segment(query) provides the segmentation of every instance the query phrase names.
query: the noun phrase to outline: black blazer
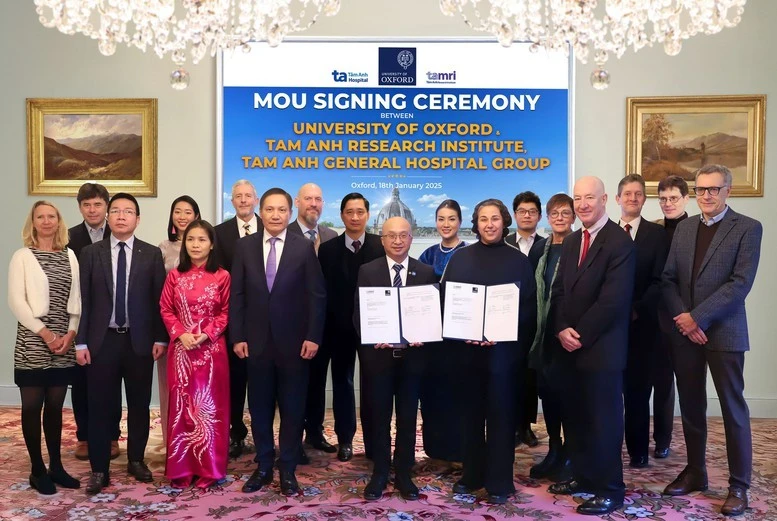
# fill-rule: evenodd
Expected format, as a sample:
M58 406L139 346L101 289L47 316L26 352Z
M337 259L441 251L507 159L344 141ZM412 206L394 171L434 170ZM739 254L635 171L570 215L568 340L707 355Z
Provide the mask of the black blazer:
M374 260L385 256L385 252L379 236L369 233L365 234L365 242L356 255L345 247L345 232L336 238L321 244L319 248L318 257L326 283L327 302L326 309L326 333L328 338L333 335L334 339L344 333L355 334L353 323L354 301L358 279L358 271L360 266Z
M169 337L161 319L159 303L166 274L160 249L135 237L133 247L128 283L127 310L133 350L139 355L151 355L153 344L157 342L165 343L169 342ZM79 262L82 305L82 312L76 343L87 345L93 357L98 353L102 345L114 307L114 295L110 239L105 239L83 248Z
M658 328L657 319L657 310L661 297L661 278L668 252L668 244L666 231L662 226L648 221L643 218L640 223L634 241L636 252L636 263L634 289L632 307L639 317L631 325L632 339L643 343L647 347L653 347Z
M76 257L80 259L80 255L83 248L92 244L91 238L87 229L87 223L83 222L68 230L69 236L69 242L67 246L70 249L75 253ZM110 237L111 231L106 221L104 228L103 240Z
M229 319L230 340L235 343L248 342L249 357L256 357L264 352L268 345L273 345L277 363L302 361L300 354L303 342L307 340L321 345L325 316L326 297L324 280L311 241L287 232L272 291L268 289L264 265L264 241L263 233L252 234L237 242L233 261Z
M543 254L545 245L547 238L537 234L528 255L532 268L536 271L539 261ZM506 243L520 250L516 242L517 232L508 235L504 239Z
M233 217L215 227L216 239L216 251L219 261L219 265L229 272L231 271L235 250L235 245L240 237L237 224L237 217ZM257 230L252 231L252 235L257 234L261 236L263 232L263 226L260 218L257 216Z
M564 352L566 360L581 370L624 370L626 361L636 258L634 242L616 223L608 220L591 244L583 264L578 268L583 231L576 230L564 240L556 278L552 286L551 301L551 312L554 318L554 335L571 326L581 335L582 348L570 353Z
M385 255L361 266L358 273L358 287L391 287L393 283L393 278L389 272L388 263ZM406 281L406 286L433 284L437 282L437 278L432 267L412 258L408 258L408 271ZM367 356L371 356L374 370L377 363L379 368L383 366L389 367L392 363L393 354L391 349L371 349L367 346ZM419 366L423 363L423 347L410 347L405 353L405 357L411 364ZM354 298L354 310L353 321L357 334L360 334L359 292L356 290Z

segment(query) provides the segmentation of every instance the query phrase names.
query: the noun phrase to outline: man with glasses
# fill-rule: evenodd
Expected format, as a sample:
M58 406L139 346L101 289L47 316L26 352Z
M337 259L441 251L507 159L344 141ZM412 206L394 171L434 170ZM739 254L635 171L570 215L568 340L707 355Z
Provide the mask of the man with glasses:
M368 437L372 440L374 465L371 479L364 491L364 498L371 501L380 499L387 485L391 463L391 425L392 411L396 399L396 427L394 462L395 475L394 486L404 500L416 500L420 497L418 488L410 477L415 460L416 424L420 390L424 366L424 355L420 344L402 345L377 344L358 346L363 390L361 408L370 418L368 423L371 433ZM407 256L413 240L410 223L402 217L392 217L384 222L381 237L386 255L361 266L358 275L358 287L395 287L430 284L437 282L433 268ZM357 305L353 318L355 326L359 328L360 319L357 294Z
M517 248L529 258L532 267L535 271L545 248L546 238L537 234L537 226L542 215L540 198L530 190L517 194L513 201L513 210L516 223L516 233L510 234L504 239L506 243ZM531 447L537 446L539 442L530 425L537 422L538 397L536 372L528 367L528 359L524 357L523 364L519 369L520 373L519 381L523 380L524 384L519 386L519 394L517 402L517 419L516 446L522 442ZM534 336L535 331L531 331L530 337Z
M687 451L687 465L677 478L664 489L665 494L679 496L707 488L706 459L706 375L708 366L720 400L725 430L729 475L729 494L722 508L723 515L740 515L748 506L747 491L750 485L752 469L752 441L748 406L744 397L744 355L749 346L745 299L753 285L759 261L762 232L762 223L736 212L726 204L732 185L732 173L727 167L720 165L706 165L696 172L694 189L701 215L684 220L678 225L663 275L662 288L667 307L676 327L672 335L673 359Z

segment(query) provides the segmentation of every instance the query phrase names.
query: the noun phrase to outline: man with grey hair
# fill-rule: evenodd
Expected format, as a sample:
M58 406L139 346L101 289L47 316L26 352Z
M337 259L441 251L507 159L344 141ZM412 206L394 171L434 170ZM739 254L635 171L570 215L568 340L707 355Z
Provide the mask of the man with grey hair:
M687 465L677 478L664 489L665 494L676 496L707 488L706 460L706 375L709 368L720 401L724 423L729 471L729 494L722 508L723 515L738 515L744 513L748 504L747 493L751 481L752 463L752 440L748 406L744 397L744 353L749 350L749 343L745 299L752 287L759 262L763 226L758 221L737 213L726 204L732 185L732 173L723 165L706 165L696 173L694 190L701 214L678 223L662 278L663 295L676 329L671 335L673 359L687 451Z
M233 258L237 241L246 236L263 231L262 223L255 212L259 200L254 185L248 180L242 179L235 182L232 188L231 202L235 211L235 217L225 221L215 227L216 237L216 252L220 266L231 273ZM243 413L246 396L247 382L246 361L237 357L232 349L228 349L230 374L230 440L229 457L238 458L246 449L245 439L249 431L243 422ZM231 347L232 341L227 331L227 345Z

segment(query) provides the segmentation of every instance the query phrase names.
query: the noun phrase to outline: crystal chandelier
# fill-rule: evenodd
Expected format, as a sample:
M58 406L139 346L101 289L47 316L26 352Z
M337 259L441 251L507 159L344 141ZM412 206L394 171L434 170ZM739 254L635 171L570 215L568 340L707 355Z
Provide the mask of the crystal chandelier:
M306 30L312 26L321 14L333 17L340 9L340 0L34 0L40 22L46 27L54 27L68 35L80 33L98 41L98 51L107 56L114 54L118 44L125 44L145 52L149 48L161 58L170 55L177 68L171 74L170 81L173 88L182 89L189 84L189 73L182 67L189 58L195 65L207 54L214 56L220 50L233 50L240 47L245 53L250 51L249 41L266 41L271 46L277 46L287 34Z
M740 22L746 0L439 0L442 13L449 16L462 15L466 24L476 30L494 34L503 46L510 46L513 41L534 42L530 49L535 52L539 49L573 51L577 59L585 64L592 54L597 67L590 76L592 85L598 89L607 88L611 77L604 65L610 56L621 57L631 47L635 52L646 46L661 44L668 55L673 56L680 52L683 40L699 34L715 34L728 27L734 27Z

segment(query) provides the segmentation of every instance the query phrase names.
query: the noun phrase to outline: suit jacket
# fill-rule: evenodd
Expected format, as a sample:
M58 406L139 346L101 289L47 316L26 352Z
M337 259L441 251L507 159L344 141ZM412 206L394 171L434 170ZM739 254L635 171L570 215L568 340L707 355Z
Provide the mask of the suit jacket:
M691 286L697 232L701 222L699 216L692 216L678 224L663 273L662 288L665 302L672 317L688 311L709 339L705 347L710 350L739 352L749 350L749 343L745 304L745 299L753 284L759 263L762 234L762 224L756 220L737 213L729 207L716 232L702 262L693 289Z
M216 251L220 266L229 272L231 272L232 263L234 258L235 246L240 238L237 222L237 217L233 217L215 227L216 239ZM257 226L258 230L253 231L252 235L257 234L261 236L263 232L263 226L260 218L257 216Z
M230 340L235 343L247 341L250 358L259 356L271 345L275 351L271 353L277 363L295 363L303 360L300 356L303 341L308 340L320 345L322 341L325 316L326 295L323 276L311 242L291 233L287 233L272 290L268 289L264 264L264 233L255 233L237 242L232 268L232 277L229 319Z
M531 263L532 268L536 271L540 259L543 255L547 238L537 234L531 248L530 249L528 257ZM520 250L516 242L517 232L507 235L505 238L505 242L514 247Z
M637 314L639 318L631 323L631 333L632 341L642 342L646 347L653 347L656 333L658 317L657 311L661 298L661 277L668 252L667 235L663 227L659 225L648 221L643 218L640 223L634 239L634 244L636 248L636 264L632 308Z
M139 355L151 355L154 342L169 343L169 337L161 319L159 303L166 275L161 253L158 247L149 244L135 237L129 274L127 296L127 310L133 350ZM114 295L110 239L105 239L83 248L80 259L80 272L82 307L82 314L75 344L86 344L93 357L99 352L109 325L114 306Z
M385 252L379 236L369 233L365 234L365 243L355 255L345 247L345 232L334 239L321 244L318 254L318 258L326 283L327 304L326 309L326 336L335 340L343 334L355 334L353 323L354 301L358 278L358 267L371 261L385 256Z
M361 266L358 273L358 287L391 287L393 283L393 278L389 272L388 263L385 255ZM412 258L408 258L408 271L406 281L406 286L424 285L437 283L437 278L432 267ZM372 349L368 354L373 370L383 367L390 367L393 361L392 349L384 349L378 350ZM423 347L408 347L404 354L408 362L416 367L420 367L423 363ZM356 290L354 297L354 310L353 321L356 331L360 336L359 294ZM366 346L369 351L370 346Z
M80 258L81 250L87 246L92 244L91 238L87 229L87 223L83 222L73 227L68 230L69 238L69 242L67 246L69 248L75 253L77 258ZM111 231L106 221L104 228L103 240L110 237Z
M338 236L337 232L326 226L319 224L318 227L319 232L318 236L320 240L319 244L323 244L325 242L335 238ZM302 236L306 238L303 234L299 224L296 219L288 226L287 230L292 233Z
M582 238L582 230L575 231L564 240L556 278L553 283L551 295L551 309L555 334L569 327L574 328L580 335L581 348L567 355L566 359L579 369L591 371L603 370L612 371L625 369L636 259L634 241L615 223L608 220L592 242L582 265L578 267Z

